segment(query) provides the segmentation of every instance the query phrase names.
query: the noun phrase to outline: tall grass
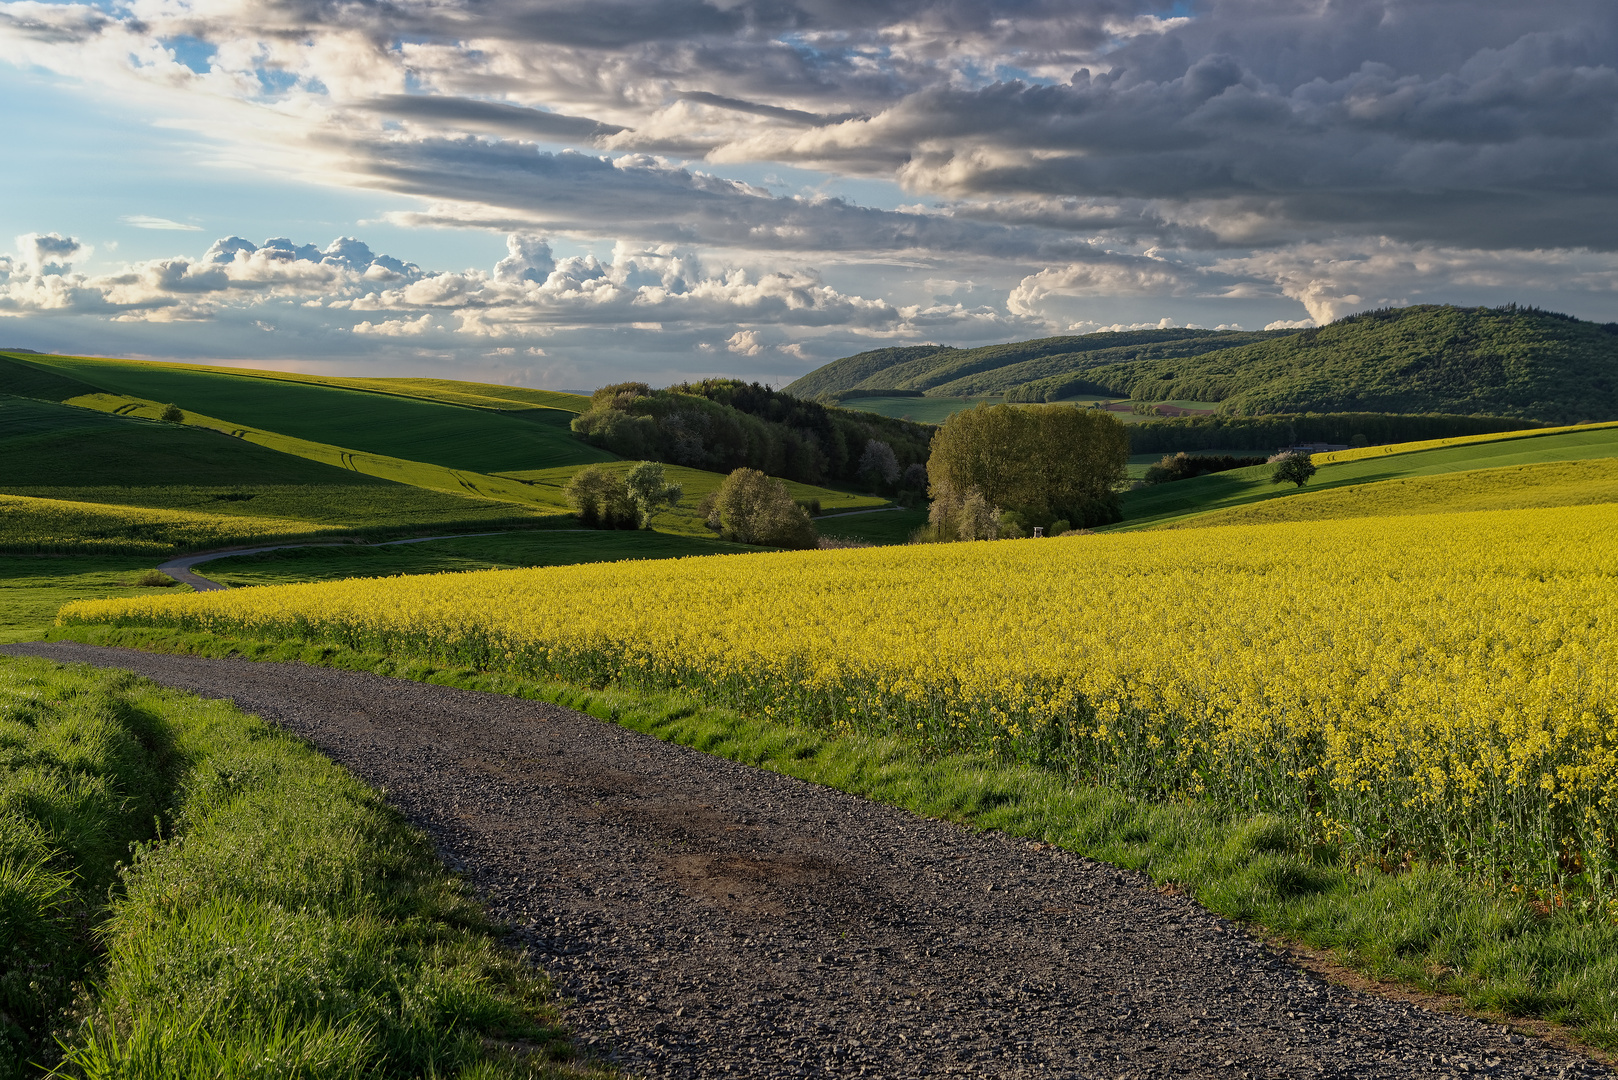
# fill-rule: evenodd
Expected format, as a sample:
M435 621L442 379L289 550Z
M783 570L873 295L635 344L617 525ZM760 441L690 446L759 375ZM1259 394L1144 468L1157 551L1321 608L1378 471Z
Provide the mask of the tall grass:
M46 664L0 660L0 931L0 1078L27 1075L29 1062L51 1057L50 1028L72 997L74 985L93 959L95 940L89 928L105 913L108 889L116 882L118 860L127 857L130 844L151 836L177 761L166 724L127 693L131 677L119 674L54 673Z
M62 1041L61 1074L86 1078L440 1076L579 1076L544 982L500 948L478 905L436 861L430 843L368 789L307 746L224 704L154 687L130 676L0 657L0 745L6 746L0 786L0 938L6 945L0 1005L8 1017L2 1076L30 1075L29 1062L50 1058L52 1036Z

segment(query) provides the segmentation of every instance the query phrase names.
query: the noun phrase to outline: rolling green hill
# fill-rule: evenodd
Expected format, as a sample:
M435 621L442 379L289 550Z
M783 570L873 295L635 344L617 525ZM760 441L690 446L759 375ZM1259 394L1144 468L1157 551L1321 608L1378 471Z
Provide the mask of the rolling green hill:
M1271 466L1263 465L1137 489L1123 495L1123 521L1105 531L1119 531L1183 522L1194 522L1213 512L1357 485L1478 470L1509 468L1557 462L1572 462L1618 457L1618 424L1564 432L1515 434L1497 438L1460 441L1456 444L1393 454L1377 454L1334 463L1327 454L1306 489L1271 483Z
M529 486L506 482L522 499L498 500L460 489L438 490L346 468L308 456L284 452L202 427L173 424L35 400L0 396L0 496L21 496L5 505L0 530L0 549L12 551L68 551L82 547L105 551L158 553L250 542L269 536L324 535L336 532L375 535L431 528L437 531L537 523L536 515L558 515L566 510Z
M1318 521L1362 517L1396 517L1409 515L1590 505L1618 502L1618 458L1598 458L1586 460L1517 465L1434 475L1420 475L1299 493L1284 499L1272 499L1197 515L1163 527L1182 528L1264 524L1292 521Z
M10 384L19 369L65 377L63 386L47 396L72 402L79 395L59 396L76 385L150 401L174 403L187 412L197 412L231 423L354 450L482 473L584 464L615 459L613 455L574 438L569 428L573 413L559 409L517 404L508 412L334 385L329 381L298 381L181 365L51 356L14 357L0 371L0 393L23 393Z
M392 487L386 481L269 449L202 428L156 423L138 418L42 401L0 395L0 490L11 491L20 487L68 488L126 486L137 488L178 484L213 486L271 485L370 486Z
M1428 305L1363 313L1310 331L1252 334L1187 330L1146 331L1047 339L967 350L928 348L912 356L893 348L834 361L789 385L788 392L812 397L855 389L920 389L930 396L1004 395L1007 401L1050 401L1105 393L1151 403L1184 399L1218 403L1222 415L1245 416L1315 412L1486 414L1565 424L1618 418L1618 324L1598 324L1514 305L1494 309Z
M1187 356L1262 340L1284 332L1240 332L1185 329L1166 329L1103 333L1051 338L966 349L935 346L876 350L837 360L804 376L786 387L784 392L807 398L838 394L847 390L923 390L928 396L972 397L1006 393L1038 382L1042 397L1026 396L1019 400L1041 401L1108 393L1107 389L1077 376L1089 368L1146 358Z

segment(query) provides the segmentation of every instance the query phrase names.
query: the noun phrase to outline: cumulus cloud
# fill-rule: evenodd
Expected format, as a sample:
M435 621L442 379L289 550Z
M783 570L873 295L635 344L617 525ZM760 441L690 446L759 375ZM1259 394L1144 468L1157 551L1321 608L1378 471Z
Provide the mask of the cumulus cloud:
M77 259L91 255L91 249L76 239L54 232L47 234L31 233L16 237L16 245L19 256L17 266L37 276L55 276L69 273L73 262Z
M420 336L436 328L431 314L425 314L413 320L401 319L385 320L379 323L373 323L369 320L363 321L353 326L352 333L394 337Z
M1049 268L1024 278L1011 292L1005 304L1013 314L1036 314L1045 301L1052 296L1091 297L1150 295L1167 295L1182 291L1186 285L1185 271L1159 259L1149 257L1125 258L1104 262L1073 264L1059 268Z
M384 254L353 237L340 237L323 248L277 237L260 244L233 235L214 242L200 258L174 257L129 264L111 273L85 276L49 259L71 258L83 245L55 234L31 235L18 242L23 256L0 264L0 314L102 315L127 321L200 320L277 300L344 319L337 327L362 336L416 337L451 327L458 335L485 338L550 334L562 327L632 327L648 330L758 325L854 329L876 334L897 334L918 323L981 321L984 314L956 306L901 307L834 289L809 270L788 268L762 272L729 265L706 266L694 252L674 245L618 244L605 261L588 254L556 260L545 237L518 233L507 238L508 254L489 271L432 272ZM740 329L731 335L731 351L756 357L765 347L757 330Z

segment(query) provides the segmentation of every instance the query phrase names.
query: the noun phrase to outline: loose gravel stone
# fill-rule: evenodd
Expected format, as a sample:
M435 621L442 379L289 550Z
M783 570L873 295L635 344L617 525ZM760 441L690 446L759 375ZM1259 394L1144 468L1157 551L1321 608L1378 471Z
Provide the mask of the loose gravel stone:
M555 706L305 665L202 659L56 643L5 647L4 651L129 669L176 688L226 699L305 738L386 796L437 841L445 862L465 875L567 997L577 1037L602 1057L644 1077L1204 1077L1593 1077L1610 1075L1598 1064L1472 1018L1367 996L1320 980L1188 900L1154 892L1145 878L1050 847L971 831L670 744Z

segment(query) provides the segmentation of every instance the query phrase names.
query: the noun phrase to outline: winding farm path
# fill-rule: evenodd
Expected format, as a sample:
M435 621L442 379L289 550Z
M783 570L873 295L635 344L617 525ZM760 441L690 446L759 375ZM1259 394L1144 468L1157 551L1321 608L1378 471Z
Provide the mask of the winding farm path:
M1590 1077L1610 1075L1586 1059L1473 1019L1361 994L1317 979L1191 902L1146 888L1143 879L1059 850L960 828L662 742L559 707L317 667L177 657L58 643L8 646L3 651L131 669L171 686L226 699L304 737L373 786L435 838L447 863L463 871L571 999L570 1018L581 1038L631 1072L650 1077L1147 1077Z
M230 586L199 576L192 571L195 566L220 559L301 548L322 547L378 547L422 543L431 541L493 536L521 530L503 530L495 532L418 537L367 544L347 541L312 542L241 548L228 548L182 556L160 564L157 569L180 583L189 585L197 592L226 590ZM554 530L571 532L586 531L587 530Z

